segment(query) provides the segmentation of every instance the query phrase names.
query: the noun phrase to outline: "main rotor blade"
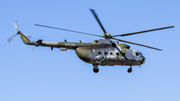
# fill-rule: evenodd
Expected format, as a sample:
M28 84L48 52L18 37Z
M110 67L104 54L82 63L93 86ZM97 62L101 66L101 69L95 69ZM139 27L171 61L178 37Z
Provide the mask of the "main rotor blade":
M141 31L130 33L125 34L115 35L112 37L122 36L120 37L125 36L137 34L148 32L153 31L161 30L171 28L175 27L173 26L166 26L168 27L164 27L153 29Z
M118 39L114 38L110 38L116 40L127 43L136 45L148 48L154 49L160 51L162 51L162 49L160 49L148 46L136 43L131 42Z
M34 24L36 26L44 27L49 28L61 30L72 32L83 34L94 36L103 37L103 36L93 34L81 32L67 29L60 28L49 26L44 25Z
M104 33L105 35L107 33L99 19L97 15L93 9L90 9L92 13L96 19Z

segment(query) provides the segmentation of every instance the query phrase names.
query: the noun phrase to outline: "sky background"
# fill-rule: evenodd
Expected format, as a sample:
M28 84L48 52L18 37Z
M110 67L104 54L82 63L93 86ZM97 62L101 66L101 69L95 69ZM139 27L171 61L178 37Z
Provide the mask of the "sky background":
M0 39L0 59L0 101L180 101L180 79L179 53L180 14L180 0L73 0L2 0L0 3L0 10L1 14L0 19L1 24L0 25L1 30ZM139 67L134 65L132 74L127 73L128 66L99 66L99 73L94 74L92 65L84 62L78 58L73 50L61 51L58 49L51 50L50 48L42 47L36 47L33 53L32 50L32 46L25 45L18 35L11 43L7 43L7 39L17 32L16 31L12 22L14 20L18 20L18 25L21 32L32 36L31 40L36 41L39 39L46 41L61 42L65 39L69 42L79 42L80 39L83 42L91 42L96 39L100 39L97 37L51 29L34 26L34 24L41 24L75 30L99 35L103 35L103 32L89 9L94 8L107 32L113 35L121 34L138 31L174 25L175 28L152 32L145 33L137 35L122 37L118 37L121 39L147 45L163 49L163 51L158 51L138 46L128 44L133 49L142 52L146 59L146 63Z

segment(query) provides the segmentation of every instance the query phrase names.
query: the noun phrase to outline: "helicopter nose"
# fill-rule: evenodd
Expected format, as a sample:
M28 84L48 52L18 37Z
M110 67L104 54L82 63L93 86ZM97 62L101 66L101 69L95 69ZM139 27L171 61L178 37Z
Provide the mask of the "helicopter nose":
M145 58L143 58L141 64L144 64L145 62Z

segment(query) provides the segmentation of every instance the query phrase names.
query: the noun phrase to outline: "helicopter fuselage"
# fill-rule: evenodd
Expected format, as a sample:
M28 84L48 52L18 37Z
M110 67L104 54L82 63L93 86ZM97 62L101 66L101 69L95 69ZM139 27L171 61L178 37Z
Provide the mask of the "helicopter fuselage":
M130 49L131 48L127 45L123 44L119 44L115 41L111 41L103 39L99 39L101 40L96 40L91 43L94 43L99 44L92 47L79 47L75 49L76 53L79 58L85 62L92 64L101 65L105 65L112 66L117 65L134 66L143 64L145 62L145 58L140 52ZM113 42L115 45L114 47L112 44Z
M51 47L51 49L56 48L60 48L61 51L65 51L68 49L76 50L75 51L76 53L79 58L85 62L95 65L105 65L109 66L120 65L131 66L135 66L143 64L145 61L145 57L139 52L135 50L130 49L130 46L129 46L125 44L119 44L119 43L115 41L111 41L106 39L95 40L91 43L83 43L65 42L44 42L43 40L33 41L29 41L27 37L19 31L18 34L20 34L22 40L25 44L30 45L38 46Z

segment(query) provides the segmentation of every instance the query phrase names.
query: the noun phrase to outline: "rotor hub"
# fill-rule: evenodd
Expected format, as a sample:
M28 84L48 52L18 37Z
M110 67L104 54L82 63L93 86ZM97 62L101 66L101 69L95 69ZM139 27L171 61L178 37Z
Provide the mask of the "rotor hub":
M106 38L111 38L114 37L110 34L103 34L103 37Z

